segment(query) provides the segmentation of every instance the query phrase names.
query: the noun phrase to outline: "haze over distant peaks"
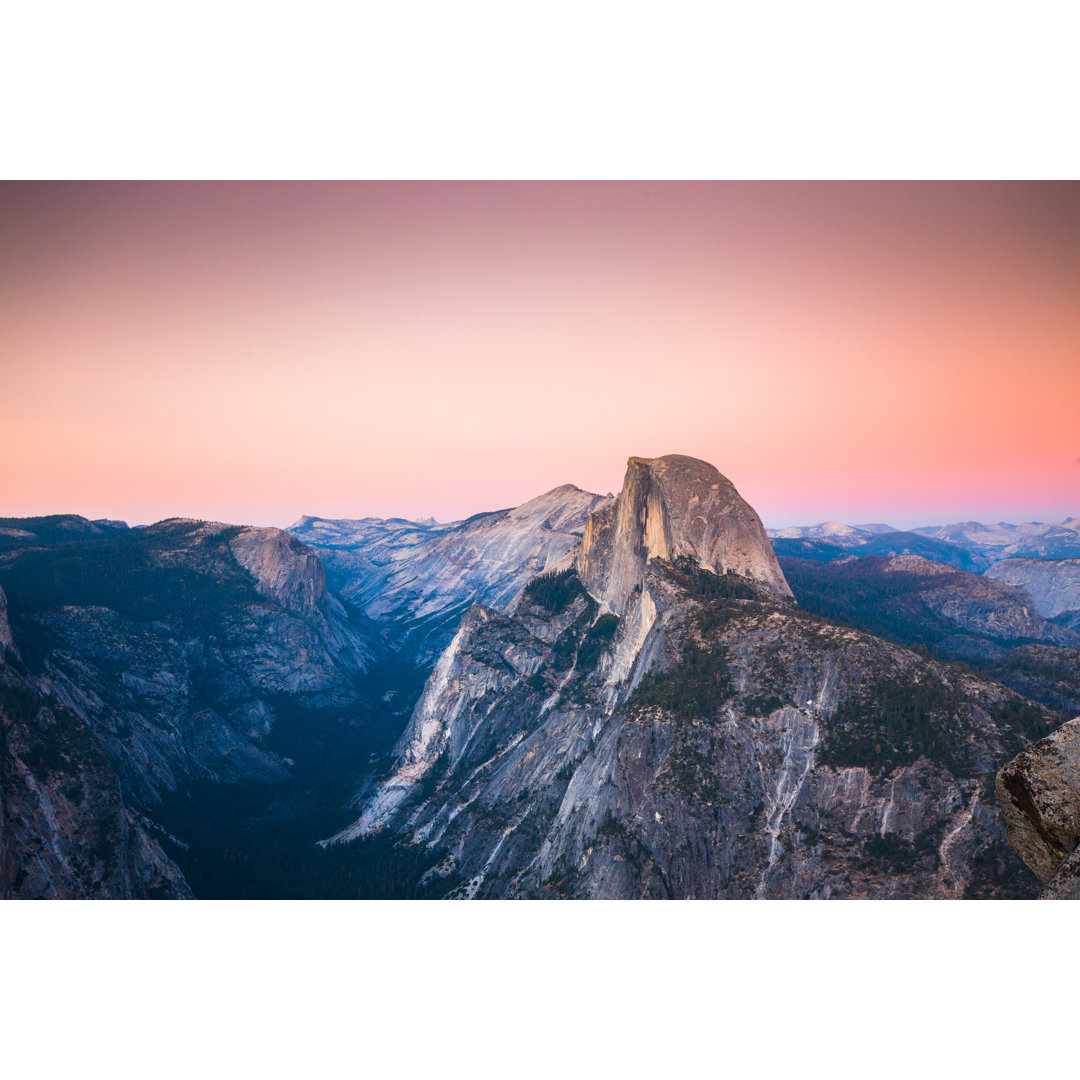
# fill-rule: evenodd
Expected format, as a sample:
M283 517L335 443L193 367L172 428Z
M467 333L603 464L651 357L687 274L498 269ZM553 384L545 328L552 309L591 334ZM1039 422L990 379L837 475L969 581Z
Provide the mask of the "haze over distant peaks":
M918 554L970 570L984 570L991 562L1014 557L1053 558L1080 558L1080 517L1070 517L1059 523L1030 522L1015 524L1005 522L987 523L972 521L899 530L880 524L848 525L831 522L766 530L771 539L779 543L778 553L796 557L801 553L790 545L798 541L813 542L853 549L858 554ZM806 557L819 557L825 551L805 548Z
M787 539L817 539L866 537L898 531L894 527L879 523L856 525L850 525L830 521L808 526L792 526L781 529L770 529L766 530L769 537Z

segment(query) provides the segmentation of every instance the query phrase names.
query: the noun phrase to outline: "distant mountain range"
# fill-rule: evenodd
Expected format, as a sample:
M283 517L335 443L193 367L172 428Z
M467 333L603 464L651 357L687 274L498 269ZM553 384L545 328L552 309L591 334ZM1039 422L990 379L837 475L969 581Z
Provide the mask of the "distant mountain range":
M898 530L884 524L846 525L833 522L768 530L769 536L785 554L798 554L797 542L814 542L819 547L800 549L807 552L818 550L824 555L832 549L826 545L854 550L858 553L883 555L918 554L967 569L984 569L997 560L1018 557L1051 558L1080 558L1080 517L1071 517L1059 523L1028 522L1020 524L967 522L944 526L929 526L906 530Z
M1059 523L987 524L972 522L902 531L882 525L849 526L831 522L769 531L774 550L782 558L828 563L856 557L882 557L915 556L1023 587L1034 602L1040 615L1069 627L1080 627L1080 517L1071 517Z
M689 457L630 458L620 493L602 497L565 484L516 507L453 522L303 517L287 531L174 518L145 528L69 515L0 519L0 897L1033 897L1039 884L1008 845L993 783L997 768L1080 708L1080 518L1053 525L961 525L901 531L882 525L818 525L766 533L755 511L713 466Z

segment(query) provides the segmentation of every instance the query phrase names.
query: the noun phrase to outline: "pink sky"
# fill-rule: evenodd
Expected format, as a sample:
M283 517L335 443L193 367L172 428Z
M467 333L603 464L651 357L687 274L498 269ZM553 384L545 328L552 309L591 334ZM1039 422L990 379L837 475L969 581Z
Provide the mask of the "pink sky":
M189 184L0 184L0 516L71 512L145 522L176 515L285 526L302 514L456 518L517 503L567 481L598 492L618 488L628 455L690 454L712 461L773 526L830 519L914 525L970 518L1056 520L1080 510L1080 184L525 183Z

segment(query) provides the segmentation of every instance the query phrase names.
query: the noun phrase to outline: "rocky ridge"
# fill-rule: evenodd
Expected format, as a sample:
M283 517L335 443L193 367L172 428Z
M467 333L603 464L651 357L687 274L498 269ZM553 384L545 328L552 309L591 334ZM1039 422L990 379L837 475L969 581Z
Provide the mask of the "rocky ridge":
M829 521L807 526L794 526L778 529L768 529L766 534L775 539L827 539L839 542L863 542L876 535L898 532L891 526L880 523L857 525L850 525Z
M943 526L931 526L912 530L922 535L950 542L982 554L992 561L1024 556L1043 558L1080 558L1080 517L1072 517L1057 523L1029 522L1017 524L1002 522L990 524L972 521Z
M611 499L565 484L512 509L480 514L452 525L377 519L341 521L304 517L289 532L315 549L327 566L331 587L380 625L391 644L415 656L421 662L433 662L453 636L463 613L472 603L482 603L496 610L506 609L528 579L553 567L578 543L589 515Z

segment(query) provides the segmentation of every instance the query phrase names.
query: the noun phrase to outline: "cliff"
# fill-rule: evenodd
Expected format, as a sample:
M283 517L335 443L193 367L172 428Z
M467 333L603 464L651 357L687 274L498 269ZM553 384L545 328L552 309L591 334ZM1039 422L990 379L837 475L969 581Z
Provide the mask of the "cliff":
M590 593L618 615L624 614L633 591L642 585L646 563L654 559L670 560L688 556L703 568L719 574L730 571L762 582L779 595L792 596L762 524L753 509L739 496L733 485L710 464L678 454L652 459L630 457L621 491L613 504L590 515L576 560L577 574Z
M986 576L1023 589L1032 597L1039 611L1044 617L1058 621L1064 625L1080 628L1080 559L1044 559L1010 558L996 563L986 571Z
M0 649L0 899L35 898L191 898L191 891L179 869L163 851L156 828L124 801L118 773L87 722L45 691L14 654Z
M1 587L0 589L0 663L3 663L5 653L14 650L14 643L8 619L7 606L7 599Z

